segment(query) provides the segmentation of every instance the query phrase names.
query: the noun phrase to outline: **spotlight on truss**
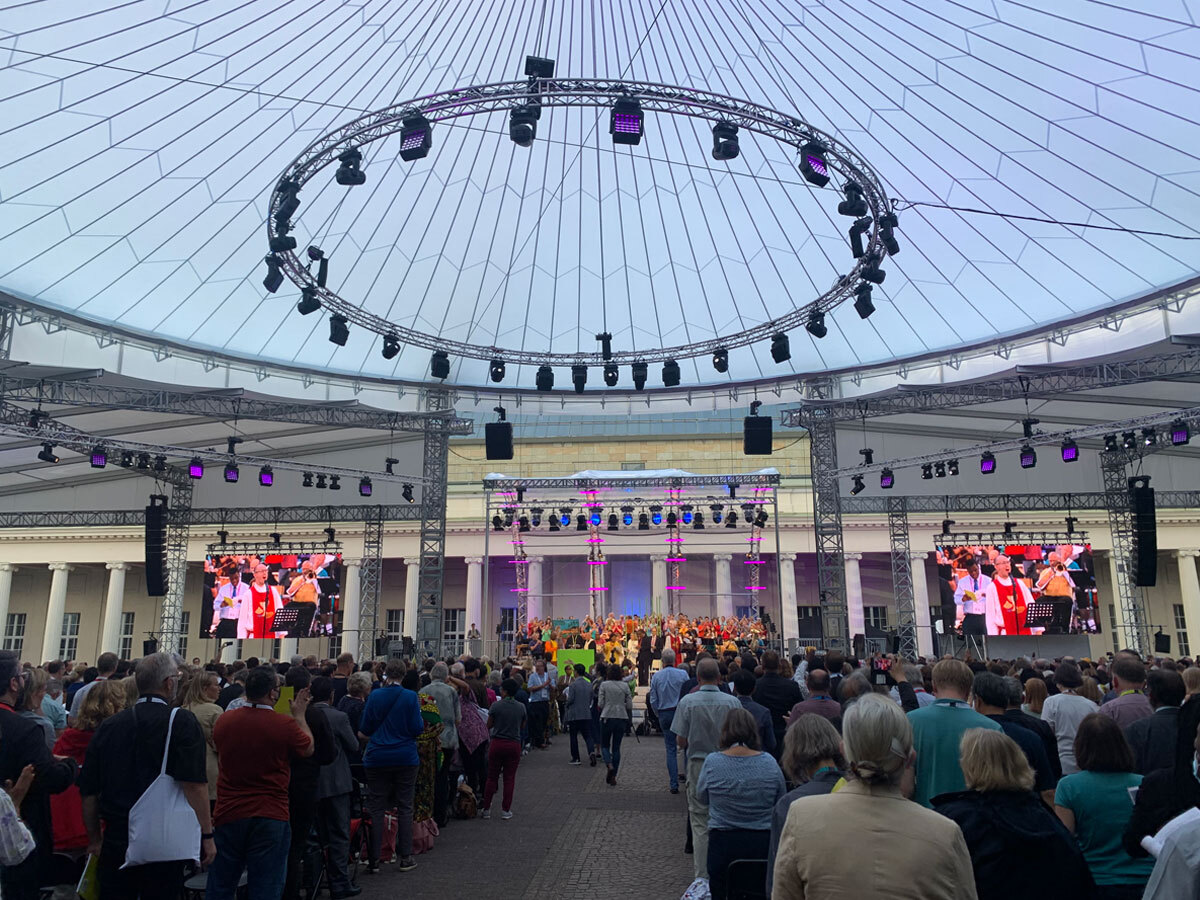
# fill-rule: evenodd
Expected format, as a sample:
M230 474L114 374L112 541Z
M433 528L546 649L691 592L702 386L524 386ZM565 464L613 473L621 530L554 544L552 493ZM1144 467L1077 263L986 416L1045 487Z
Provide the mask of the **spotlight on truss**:
M1188 423L1182 419L1178 419L1171 423L1169 433L1172 446L1187 445L1190 440L1190 429Z
M858 218L867 215L869 208L864 198L861 185L854 181L847 181L843 188L845 199L838 204L838 213L849 217Z
M321 303L316 294L316 289L310 286L306 286L301 289L302 296L297 303L297 310L303 315L307 315L321 308Z
M37 459L41 461L54 464L59 462L59 457L54 452L54 445L48 442L42 443L42 448L37 455Z
M439 350L432 353L430 367L430 373L432 377L443 380L449 376L450 372L450 365L447 352Z
M538 391L549 391L553 389L554 383L554 376L553 369L547 365L541 365L536 372L535 381L536 387Z
M347 343L349 332L348 325L348 321L345 316L335 313L330 316L329 321L330 332L329 337L330 342L338 346L343 346Z
M335 180L337 184L345 186L356 186L363 185L366 180L365 172L361 170L362 154L357 148L351 148L341 153L338 157L340 164L335 174Z
M738 127L731 123L719 122L713 126L713 144L712 157L719 161L728 161L737 158L740 151L738 137Z
M728 350L725 348L718 348L713 351L712 362L715 371L722 374L728 372Z
M787 334L782 331L773 335L771 341L770 353L773 359L776 363L782 363L790 359L790 341Z
M400 156L402 160L411 162L426 157L432 145L431 125L425 117L419 114L414 114L403 119L400 137L401 142L400 151Z
M852 496L856 495L862 492L865 488L864 480L862 475L852 475L852 487L850 492Z
M540 115L540 106L523 105L514 108L510 111L509 122L509 135L511 140L519 146L524 147L531 147L536 137L537 122Z
M572 382L576 393L583 393L587 382L587 365L574 365L571 367L572 377Z
M804 328L813 336L818 339L823 338L827 335L828 331L825 321L825 314L820 310L812 312Z
M680 368L678 362L672 359L669 359L664 362L661 374L664 387L676 387L680 382Z
M880 217L880 236L886 251L889 256L893 256L899 253L900 249L898 242L894 235L894 230L898 225L897 217L894 212Z
M503 359L492 359L489 365L489 376L491 381L495 383L502 382L506 374L506 365Z
M985 475L994 474L996 470L996 457L991 451L986 451L981 455L980 466L980 472Z
M889 468L885 468L881 470L880 479L880 485L881 489L891 489L894 485L894 472Z
M873 289L871 284L864 282L859 284L855 291L855 298L854 307L861 319L867 319L875 311L875 307L872 301L872 293Z
M800 157L799 170L806 181L818 187L823 187L828 184L830 177L827 162L827 150L821 142L811 141L803 145L800 150Z
M398 335L393 332L389 332L383 336L381 354L385 360L391 360L399 354L401 347Z
M1019 458L1021 468L1026 469L1035 467L1037 462L1037 456L1035 448L1031 445L1027 444L1020 447Z
M1078 461L1079 457L1079 449L1077 444L1073 439L1067 438L1062 443L1060 449L1062 461L1065 463Z
M280 267L279 259L273 253L265 256L265 261L269 270L263 281L264 286L269 293L276 293L283 283L284 277Z
M644 125L644 118L639 102L632 98L621 98L614 103L610 116L610 133L615 144L626 145L639 145L642 138Z
M606 386L613 387L617 385L619 378L619 369L616 364L610 363L604 366L603 373L603 379Z
M634 362L631 366L631 376L636 390L640 391L644 389L647 380L648 372L648 365L644 362Z
M855 259L861 258L865 254L865 250L863 242L863 236L870 227L874 220L869 216L864 216L856 220L851 226L848 233L851 244L852 254Z

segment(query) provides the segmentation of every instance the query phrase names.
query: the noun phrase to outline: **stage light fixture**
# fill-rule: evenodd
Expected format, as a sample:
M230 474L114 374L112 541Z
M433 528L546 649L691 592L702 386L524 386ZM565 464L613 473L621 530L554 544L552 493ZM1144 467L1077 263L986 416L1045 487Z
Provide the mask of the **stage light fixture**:
M124 468L128 468L132 467L134 460L134 455L131 451L125 450L120 453L119 465Z
M991 451L986 451L981 455L980 466L980 472L985 475L992 474L996 472L996 457Z
M874 313L875 309L872 300L872 285L864 282L859 285L855 291L855 298L854 307L861 319L867 319Z
M612 357L612 333L604 332L595 335L595 339L601 343L601 354L603 359L608 362Z
M683 506L681 513L681 517L683 524L687 525L692 523L694 516L692 507L688 506Z
M360 479L359 486L359 494L363 497L370 497L373 493L373 485L371 479L365 476Z
M852 481L852 487L850 492L852 496L859 494L865 489L864 480L862 475L853 475L851 479Z
M340 475L334 474L329 475L329 490L341 490L340 481Z
M634 508L629 506L621 507L622 515L622 521L624 525L629 526L633 525L633 516Z
M651 506L650 509L651 515L651 519L654 525L657 526L661 525L663 521L662 510L661 506Z
M193 457L190 461L188 467L188 474L191 479L202 479L204 472L204 464L202 459L198 457ZM126 467L125 456L123 452L122 457L122 465Z
M329 319L329 326L330 330L329 337L330 342L338 346L345 346L349 336L348 322L347 318L341 314L333 313Z
M769 515L765 510L760 509L754 520L755 526L761 528L766 526L769 520Z
M385 360L391 360L399 354L401 347L398 335L393 332L389 332L383 336L381 354Z
M1146 427L1141 430L1143 445L1147 447L1154 446L1157 440L1157 436L1156 429L1152 427Z
M945 535L951 533L951 529L955 522L955 521L948 518L942 520L941 527L941 534Z
M1028 439L1033 437L1035 425L1040 424L1040 420L1036 418L1027 416L1021 421L1023 429L1023 436Z
M738 518L737 512L731 509L725 519L725 528L735 528L737 524Z
M295 250L297 246L297 241L295 237L283 233L272 237L269 241L269 249L273 254L283 252ZM286 225L280 226L282 230L286 231Z
M303 315L307 315L320 309L322 304L316 294L316 288L309 286L304 286L301 291L301 297L296 306L297 310Z
M619 369L616 364L610 363L604 366L603 373L603 379L606 386L612 387L616 386L619 380Z
M558 510L560 514L559 519L562 526L566 526L570 524L571 519L570 515L572 511L571 508L563 507Z
M712 157L719 161L728 161L737 158L740 151L738 137L738 127L731 123L719 122L713 126L713 144Z
M269 254L264 258L269 270L263 281L264 287L271 293L275 293L282 285L284 280L284 276L281 270L278 258L274 254Z
M1138 441L1136 433L1133 431L1127 431L1122 433L1122 445L1124 449L1129 450L1136 448Z
M788 335L783 332L778 332L773 335L771 340L770 351L772 357L775 363L782 363L790 359L790 341Z
M552 515L549 521L548 530L551 532L559 532L561 527L559 517Z
M800 157L799 170L806 181L818 187L823 187L828 184L830 177L827 161L827 150L821 142L811 141L803 145L800 150Z
M819 339L823 338L827 335L828 331L825 321L825 316L823 312L818 310L813 312L806 323L805 328L812 336Z
M875 284L882 284L885 280L886 276L886 272L879 267L879 258L878 254L872 253L866 259L866 264L861 272L861 277L867 282Z
M946 466L944 462L938 461L933 464L935 478L942 478L946 477Z
M237 483L240 475L238 465L234 462L230 462L225 465L223 472L225 482L230 483Z
M509 124L509 136L514 143L522 147L531 147L536 137L537 122L540 115L540 106L523 105L514 108L510 111Z
M42 449L37 455L37 459L49 463L59 463L59 457L54 454L54 444L47 442L42 444Z
M158 455L154 456L153 469L156 473L162 473L166 471L167 465L167 459L165 455Z
M921 477L924 481L933 479L932 464L921 464Z
M1169 434L1172 445L1177 446L1189 444L1190 439L1190 429L1188 423L1181 419L1171 422Z
M299 186L295 181L285 180L280 182L276 189L283 199L273 215L278 226L285 226L300 206L298 195Z
M389 457L385 459L385 472L388 476L395 474L393 469L394 465L398 464L399 460L395 458Z
M839 214L857 219L866 215L869 209L862 193L862 187L856 181L848 181L843 188L845 199L839 203L837 210Z
M638 519L638 531L649 531L649 517L645 512L639 514Z
M547 365L543 365L538 368L535 378L536 389L539 391L549 391L553 389L554 383L554 376L553 369Z
M366 180L365 172L361 170L362 152L356 148L351 148L338 155L339 166L335 173L335 180L337 184L344 186L359 186L364 184Z
M443 380L449 376L450 372L450 365L447 352L439 350L433 352L431 356L430 369L431 377Z
M851 226L848 233L851 245L852 254L855 259L861 258L865 254L865 250L863 240L863 236L873 223L873 219L869 216L864 216L856 220Z
M532 527L540 527L542 520L542 516L544 512L544 509L540 507L534 507L530 509Z
M709 507L712 514L712 520L714 524L719 524L722 522L723 514L723 506L718 504L714 504Z
M731 500L736 499L738 486L736 483L731 483L727 485L728 494Z
M518 532L526 532L530 531L530 523L528 517L522 516L517 520L518 524Z
M950 477L957 477L959 474L959 462L956 458L951 460L947 461L947 470Z
M728 350L725 348L718 348L713 351L712 362L714 369L719 373L726 373L728 370Z
M402 123L400 138L400 158L405 161L413 161L426 157L432 145L431 125L424 116L417 114L405 118Z
M504 527L503 519L498 515L494 515L491 520L491 523L495 531L502 531Z
M863 458L863 465L873 465L873 448L864 448L860 449L859 453Z
M1106 452L1116 452L1119 448L1116 434L1107 434L1103 436L1104 448Z
M1079 457L1079 449L1077 444L1073 439L1067 438L1062 443L1060 449L1062 461L1065 463L1078 461Z
M90 464L92 468L104 468L107 464L107 450L101 445L96 445L92 450L90 456Z
M260 468L258 475L260 486L267 487L273 485L273 471L271 465L265 465Z
M644 389L647 380L648 372L648 365L644 362L636 362L631 365L631 375L636 390L640 391Z
M492 359L489 365L489 376L491 381L495 383L502 382L506 374L506 365L504 361L500 359Z
M504 510L505 517L504 518L504 525L506 528L512 526L514 521L514 511L511 507Z
M698 530L704 530L704 517L702 512L695 512L693 520L693 529Z
M619 530L619 520L617 514L610 514L607 519L607 529L610 531L615 531Z
M664 362L661 374L663 385L666 387L674 387L679 385L680 381L680 368L678 362L672 359L669 359Z
M673 527L677 525L678 521L678 515L673 511L667 513L666 519L666 523L669 527Z
M147 452L139 452L136 456L136 468L143 470L149 469L151 465L151 455Z
M1027 469L1035 467L1037 462L1037 456L1035 448L1028 444L1021 446L1019 453L1020 468Z
M598 508L593 510L589 518L589 523L595 526L599 526L602 521L602 509Z
M624 98L616 101L613 106L610 116L610 131L614 144L625 145L639 145L643 134L644 119L640 104L635 98Z
M576 393L583 393L586 385L588 371L586 365L573 365L571 368L573 386Z
M410 504L414 502L414 494L413 485L408 483L402 484L402 498Z
M898 220L895 213L890 213L880 217L879 223L880 229L880 236L886 251L889 256L894 256L900 252L900 247L894 235L894 230L898 225Z
M336 532L334 526L328 526L322 530L326 537L324 542L327 544L335 542L336 538Z
M311 488L314 486L313 475L311 472L303 472L302 479L302 487Z
M894 480L895 482L893 471L889 468L885 468L881 470L880 477L880 485L881 489L891 489L894 485Z
M589 526L588 518L581 514L576 517L576 530L582 532L588 531Z

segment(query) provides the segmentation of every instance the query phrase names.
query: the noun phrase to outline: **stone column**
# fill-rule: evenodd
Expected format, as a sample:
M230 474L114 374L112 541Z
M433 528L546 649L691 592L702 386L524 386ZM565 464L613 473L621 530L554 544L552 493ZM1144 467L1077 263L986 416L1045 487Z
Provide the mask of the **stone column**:
M666 556L661 555L651 555L652 569L652 586L651 609L653 615L667 615L668 609L666 585L667 579Z
M528 590L527 595L527 615L530 620L543 618L543 568L544 556L531 556L527 565L528 570L527 577Z
M125 562L108 562L105 567L110 571L101 634L101 652L119 652L120 643L126 573L130 565Z
M469 634L472 626L480 629L481 635L483 626L482 615L483 602L482 595L482 557L469 557L465 559L467 566L466 597L466 618L465 633ZM481 641L469 642L468 649L472 656L476 658L482 654Z
M844 560L847 607L849 622L849 633L846 638L851 642L856 634L865 634L865 617L860 569L859 564L863 556L863 553L844 553Z
M0 635L6 626L11 594L12 574L18 568L10 563L0 563Z
M341 631L342 637L341 645L344 652L350 652L358 656L361 628L361 559L344 559L344 589L342 599Z
M62 629L69 572L74 568L65 562L56 562L48 565L52 578L48 602L42 653L42 661L57 659L62 637Z
M795 567L796 553L780 553L780 586L781 618L777 627L781 628L784 651L788 646L787 641L797 639L799 635L799 621Z
M714 554L714 590L717 596L715 606L718 617L730 617L734 615L735 606L732 591L730 563L732 556L728 554Z
M930 606L926 565L929 553L915 553L910 553L911 571L913 586L918 654L930 658L933 652L932 625L930 617Z
M406 572L406 583L404 603L404 613L402 627L402 636L415 639L415 634L418 615L418 595L420 558L405 558Z
M1192 653L1200 640L1200 579L1198 579L1196 558L1200 556L1200 550L1192 549L1183 549L1175 551L1179 572L1181 592L1181 602L1183 606L1189 642L1189 649ZM1179 649L1176 645L1176 656Z

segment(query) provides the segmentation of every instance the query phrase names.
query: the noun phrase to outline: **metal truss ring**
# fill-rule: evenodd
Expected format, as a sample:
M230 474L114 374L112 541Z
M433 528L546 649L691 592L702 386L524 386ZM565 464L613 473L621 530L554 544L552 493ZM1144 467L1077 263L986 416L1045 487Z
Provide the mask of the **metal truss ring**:
M399 132L406 117L421 114L432 124L511 108L534 101L544 107L607 107L620 98L636 99L644 112L656 112L730 123L799 149L813 140L827 148L826 159L834 183L858 182L872 218L863 257L825 293L775 319L721 337L658 349L614 351L607 358L600 352L561 353L513 349L448 340L396 324L374 314L320 285L294 250L274 253L284 274L299 287L312 290L326 310L344 316L348 322L380 335L394 334L401 343L480 360L502 359L509 364L564 366L663 361L704 356L716 350L747 346L805 325L813 314L829 312L852 295L871 254L886 257L878 221L894 211L881 178L856 150L797 116L724 95L677 86L608 79L556 78L497 83L459 88L407 101L366 114L314 140L286 169L272 189L267 219L268 240L287 234L275 217L286 196L278 187L291 182L298 190L347 150L356 149Z

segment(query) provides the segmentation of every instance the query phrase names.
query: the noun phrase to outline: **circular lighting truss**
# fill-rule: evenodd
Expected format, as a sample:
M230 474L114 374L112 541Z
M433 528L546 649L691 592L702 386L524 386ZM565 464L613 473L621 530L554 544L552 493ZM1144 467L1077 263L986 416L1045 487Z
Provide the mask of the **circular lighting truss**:
M268 239L272 247L286 246L302 188L327 166L350 159L356 164L364 146L405 130L405 122L421 116L431 128L441 121L535 106L611 108L619 101L636 101L641 113L657 112L734 125L793 147L799 157L806 145L819 144L831 184L841 182L834 196L841 197L845 184L858 184L872 222L863 235L863 256L823 294L781 316L740 331L702 341L652 349L559 353L452 341L393 323L330 291L297 255L295 248L273 250L269 262L302 290L303 301L317 300L329 313L384 337L388 345L402 343L477 360L555 367L586 366L657 362L727 353L730 348L748 346L813 322L855 294L865 268L878 265L889 254L880 223L895 214L879 176L854 149L796 116L719 94L666 85L606 79L567 79L551 78L499 83L456 89L404 102L364 115L313 141L287 168L272 190L267 223ZM352 177L340 182L349 185L361 183Z

